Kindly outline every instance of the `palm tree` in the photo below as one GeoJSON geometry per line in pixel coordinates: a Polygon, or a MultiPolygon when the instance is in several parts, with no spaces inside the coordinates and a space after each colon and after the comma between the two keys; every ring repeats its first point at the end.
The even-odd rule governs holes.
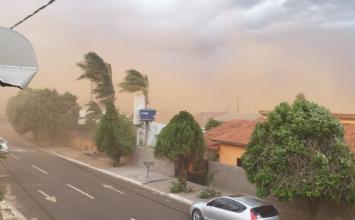
{"type": "MultiPolygon", "coordinates": [[[[123,82],[118,84],[120,88],[120,92],[126,92],[131,93],[138,92],[142,92],[145,98],[145,108],[149,103],[149,85],[148,76],[143,74],[138,71],[134,69],[131,69],[126,71],[126,75],[123,82]]],[[[146,145],[148,140],[149,124],[147,120],[144,124],[144,131],[145,129],[144,135],[145,133],[144,140],[144,145],[146,145]]]]}
{"type": "Polygon", "coordinates": [[[126,75],[123,82],[118,84],[120,88],[120,92],[126,92],[131,93],[138,92],[142,92],[145,97],[145,104],[148,105],[149,103],[149,85],[148,76],[143,74],[136,70],[132,69],[126,71],[126,75]]]}
{"type": "Polygon", "coordinates": [[[94,52],[90,52],[84,55],[85,60],[82,62],[76,64],[83,70],[83,74],[76,80],[85,79],[89,79],[94,84],[95,88],[94,87],[93,92],[96,96],[94,97],[103,105],[108,101],[114,101],[114,93],[115,95],[114,87],[112,81],[112,77],[111,68],[109,64],[105,63],[103,59],[94,52]]]}
{"type": "Polygon", "coordinates": [[[98,120],[102,117],[103,113],[102,106],[101,108],[100,103],[103,107],[108,102],[114,102],[114,97],[115,93],[113,84],[112,79],[112,73],[110,64],[106,63],[100,56],[93,52],[90,52],[84,55],[84,61],[76,64],[83,70],[83,74],[76,80],[89,79],[91,82],[91,96],[90,100],[86,105],[88,108],[86,112],[86,116],[85,127],[89,130],[90,134],[93,131],[98,120]],[[92,99],[92,94],[95,93],[95,98],[99,101],[97,102],[92,99]],[[94,90],[92,87],[94,84],[94,90]]]}

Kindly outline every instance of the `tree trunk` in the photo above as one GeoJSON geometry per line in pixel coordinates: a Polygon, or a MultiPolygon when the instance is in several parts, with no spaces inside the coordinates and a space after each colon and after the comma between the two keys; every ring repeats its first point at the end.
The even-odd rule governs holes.
{"type": "Polygon", "coordinates": [[[184,184],[186,185],[188,169],[189,165],[189,160],[187,159],[180,159],[178,162],[178,180],[179,182],[184,184]]]}
{"type": "Polygon", "coordinates": [[[181,183],[186,184],[187,179],[188,167],[186,160],[186,159],[181,158],[178,162],[178,181],[181,183]]]}
{"type": "Polygon", "coordinates": [[[121,154],[117,153],[119,154],[115,154],[113,158],[114,162],[113,163],[114,167],[118,167],[120,164],[121,154]]]}
{"type": "Polygon", "coordinates": [[[310,214],[310,220],[316,220],[316,219],[320,205],[320,200],[318,199],[308,199],[309,208],[310,214]]]}

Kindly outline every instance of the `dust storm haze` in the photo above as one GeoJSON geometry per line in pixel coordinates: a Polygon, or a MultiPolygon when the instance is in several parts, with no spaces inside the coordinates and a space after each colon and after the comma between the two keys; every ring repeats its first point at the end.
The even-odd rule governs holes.
{"type": "MultiPolygon", "coordinates": [[[[355,113],[355,104],[351,96],[355,91],[354,57],[355,53],[355,3],[350,0],[333,1],[285,0],[255,0],[251,1],[225,0],[129,0],[107,0],[103,1],[87,0],[57,0],[53,5],[16,29],[27,37],[32,43],[37,54],[40,70],[30,85],[34,88],[54,88],[61,92],[69,91],[79,96],[79,102],[82,106],[89,100],[90,88],[89,82],[84,80],[76,81],[81,72],[76,63],[83,60],[83,55],[90,51],[96,52],[107,62],[111,63],[113,71],[113,80],[116,86],[121,81],[127,69],[134,68],[149,76],[150,84],[151,107],[158,109],[158,113],[167,116],[175,113],[180,110],[187,110],[194,113],[206,111],[222,111],[235,109],[238,96],[240,100],[240,112],[246,114],[255,113],[261,109],[271,109],[280,102],[285,100],[292,101],[297,93],[304,92],[309,99],[329,108],[334,112],[355,113]]],[[[38,0],[27,1],[13,0],[0,3],[0,26],[9,27],[39,6],[48,1],[38,0]]],[[[117,105],[121,111],[131,114],[133,101],[132,95],[117,93],[117,105]]],[[[7,99],[19,90],[11,88],[2,88],[0,98],[0,112],[4,111],[7,99]]]]}

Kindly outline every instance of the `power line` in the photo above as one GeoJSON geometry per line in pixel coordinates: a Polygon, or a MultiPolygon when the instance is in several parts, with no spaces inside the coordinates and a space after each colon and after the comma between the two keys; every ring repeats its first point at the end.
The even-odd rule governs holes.
{"type": "Polygon", "coordinates": [[[56,0],[50,0],[48,3],[40,7],[31,14],[27,16],[23,19],[12,26],[10,29],[13,29],[33,16],[39,12],[40,11],[44,9],[55,1],[56,0]]]}

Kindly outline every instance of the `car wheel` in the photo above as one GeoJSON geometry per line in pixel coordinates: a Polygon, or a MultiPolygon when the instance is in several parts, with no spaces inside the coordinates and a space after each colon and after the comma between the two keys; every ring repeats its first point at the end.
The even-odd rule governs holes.
{"type": "Polygon", "coordinates": [[[203,220],[203,218],[202,213],[198,210],[194,210],[192,214],[192,220],[203,220]]]}

